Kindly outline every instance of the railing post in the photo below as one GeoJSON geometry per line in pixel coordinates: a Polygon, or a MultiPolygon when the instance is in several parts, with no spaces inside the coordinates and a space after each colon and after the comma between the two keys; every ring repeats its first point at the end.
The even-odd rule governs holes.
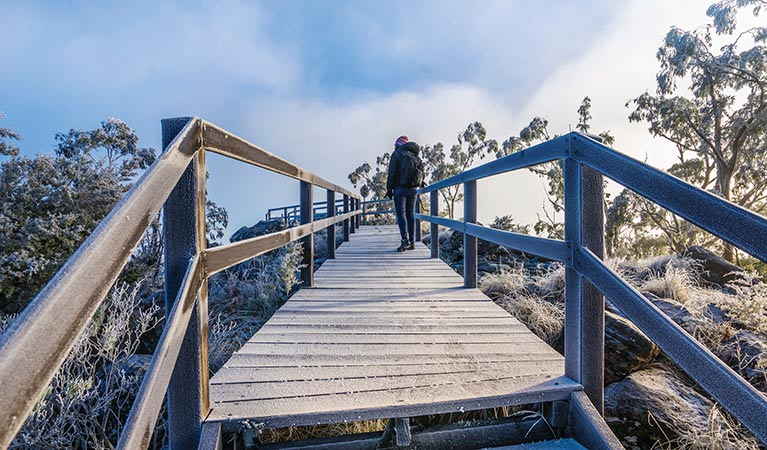
{"type": "MultiPolygon", "coordinates": [[[[439,258],[439,226],[435,223],[430,223],[430,240],[431,258],[439,258]]],[[[434,217],[439,216],[439,198],[438,191],[436,190],[430,192],[430,215],[434,217]]]]}
{"type": "MultiPolygon", "coordinates": [[[[348,218],[343,221],[343,238],[344,242],[349,242],[350,226],[350,222],[348,218]]],[[[343,199],[344,200],[343,205],[343,210],[344,214],[349,213],[349,198],[348,194],[344,194],[343,199]]]]}
{"type": "MultiPolygon", "coordinates": [[[[335,259],[336,242],[335,235],[336,224],[332,224],[326,228],[327,238],[327,259],[335,259]]],[[[336,212],[335,201],[335,191],[328,189],[327,192],[327,203],[328,207],[327,212],[327,218],[334,217],[336,212]]]]}
{"type": "Polygon", "coordinates": [[[366,215],[367,205],[365,201],[361,201],[361,212],[360,217],[361,223],[362,225],[366,224],[366,215]]]}
{"type": "MultiPolygon", "coordinates": [[[[361,226],[362,214],[359,214],[355,217],[357,229],[361,226]]],[[[362,202],[359,198],[356,200],[357,204],[357,210],[361,212],[362,212],[362,202]]]]}
{"type": "MultiPolygon", "coordinates": [[[[201,215],[204,221],[205,210],[198,211],[197,192],[202,188],[197,184],[205,179],[204,168],[194,160],[186,170],[168,198],[163,209],[165,296],[165,312],[171,311],[186,272],[190,259],[200,251],[199,245],[206,237],[199,235],[200,231],[197,217],[201,215]]],[[[199,303],[194,308],[167,390],[169,447],[172,450],[197,448],[201,429],[201,411],[204,401],[201,387],[203,380],[203,370],[207,379],[207,367],[202,368],[200,332],[202,325],[199,303]]],[[[164,150],[191,118],[184,117],[162,120],[162,143],[164,150]]]]}
{"type": "MultiPolygon", "coordinates": [[[[477,238],[464,233],[464,287],[469,288],[477,288],[477,238]]],[[[469,181],[464,183],[464,223],[476,223],[477,217],[477,188],[476,181],[469,181]]]]}
{"type": "MultiPolygon", "coordinates": [[[[356,225],[356,217],[353,216],[350,220],[350,233],[353,234],[355,233],[356,225]]],[[[351,212],[356,211],[357,207],[357,203],[355,198],[354,197],[350,197],[351,207],[351,212]]]]}
{"type": "MultiPolygon", "coordinates": [[[[421,220],[416,218],[415,223],[415,241],[420,242],[422,238],[421,227],[421,220]]],[[[419,193],[416,198],[416,202],[415,207],[416,211],[415,212],[419,214],[422,212],[422,207],[419,193]]]]}
{"type": "MultiPolygon", "coordinates": [[[[314,261],[313,240],[314,234],[311,233],[302,239],[303,255],[301,272],[302,286],[307,287],[313,287],[314,283],[313,272],[314,261]]],[[[313,186],[310,182],[300,181],[300,213],[301,225],[313,222],[313,186]]]]}
{"type": "MultiPolygon", "coordinates": [[[[584,390],[598,411],[603,415],[604,351],[604,297],[593,285],[578,274],[569,262],[566,269],[565,366],[566,375],[584,386],[584,390]]],[[[588,248],[600,259],[604,257],[604,216],[602,175],[568,157],[564,162],[565,186],[565,239],[573,252],[580,246],[588,248]]]]}

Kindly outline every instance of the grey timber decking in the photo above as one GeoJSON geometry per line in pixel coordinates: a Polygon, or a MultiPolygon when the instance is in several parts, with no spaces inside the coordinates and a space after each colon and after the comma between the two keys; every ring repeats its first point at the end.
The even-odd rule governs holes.
{"type": "Polygon", "coordinates": [[[395,226],[363,226],[336,250],[336,259],[325,261],[315,274],[315,288],[301,288],[210,380],[212,410],[207,421],[224,421],[230,427],[243,420],[269,428],[381,418],[407,417],[563,399],[582,387],[563,375],[563,358],[477,289],[464,289],[462,278],[440,259],[430,259],[428,248],[419,243],[416,250],[400,253],[395,251],[400,239],[395,226]]]}

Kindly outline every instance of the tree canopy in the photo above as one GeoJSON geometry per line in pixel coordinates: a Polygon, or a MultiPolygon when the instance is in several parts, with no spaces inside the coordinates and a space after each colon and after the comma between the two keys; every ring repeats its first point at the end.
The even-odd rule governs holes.
{"type": "MultiPolygon", "coordinates": [[[[713,4],[706,13],[713,19],[709,26],[689,31],[674,27],[669,31],[657,53],[660,69],[657,75],[657,88],[655,93],[646,92],[626,103],[634,109],[629,116],[630,121],[647,123],[650,133],[676,145],[678,162],[668,170],[672,174],[735,203],[761,214],[767,211],[767,77],[767,27],[758,26],[736,33],[736,14],[740,8],[751,7],[755,16],[767,3],[762,0],[729,0],[713,4]]],[[[695,243],[712,243],[711,239],[684,221],[657,207],[639,199],[633,199],[643,218],[662,230],[674,251],[695,243]]],[[[726,258],[733,260],[733,248],[725,243],[723,252],[726,258]]]]}

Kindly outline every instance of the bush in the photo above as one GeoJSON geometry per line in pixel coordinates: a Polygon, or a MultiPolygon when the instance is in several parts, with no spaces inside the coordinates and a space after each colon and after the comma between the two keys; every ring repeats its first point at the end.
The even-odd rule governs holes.
{"type": "Polygon", "coordinates": [[[10,449],[98,449],[111,448],[116,444],[122,425],[130,409],[146,368],[144,364],[147,360],[136,355],[142,336],[159,324],[157,313],[160,307],[154,306],[148,309],[139,308],[141,300],[137,295],[141,288],[140,283],[133,285],[121,284],[113,289],[88,324],[40,400],[11,444],[10,449]]]}

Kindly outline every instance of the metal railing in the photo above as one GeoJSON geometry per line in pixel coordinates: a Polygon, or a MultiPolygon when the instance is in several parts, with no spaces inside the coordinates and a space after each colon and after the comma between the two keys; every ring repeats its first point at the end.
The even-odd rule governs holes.
{"type": "MultiPolygon", "coordinates": [[[[207,279],[215,273],[300,239],[304,250],[303,284],[313,285],[313,233],[343,222],[346,238],[359,224],[359,198],[350,191],[323,179],[199,118],[177,118],[162,120],[164,152],[136,183],[0,338],[0,411],[0,448],[7,448],[48,385],[78,337],[112,286],[151,222],[163,206],[166,313],[166,324],[119,441],[119,449],[140,449],[148,446],[166,391],[168,400],[170,449],[195,449],[200,438],[202,420],[209,414],[207,343],[207,279]],[[299,180],[301,184],[301,226],[210,249],[205,248],[205,151],[210,151],[299,180]],[[313,185],[326,189],[328,203],[336,203],[336,193],[342,194],[342,212],[314,222],[311,212],[313,185]]],[[[335,250],[335,233],[328,233],[328,251],[332,258],[335,250]]]]}
{"type": "Polygon", "coordinates": [[[567,376],[580,383],[597,409],[603,411],[604,327],[604,294],[665,353],[761,441],[767,444],[767,398],[697,341],[606,265],[603,260],[604,212],[602,174],[707,231],[731,243],[767,263],[767,219],[611,149],[586,135],[574,132],[472,169],[419,190],[421,194],[430,193],[430,215],[418,214],[419,219],[431,222],[431,257],[439,257],[438,225],[464,232],[464,284],[468,287],[477,287],[477,238],[564,263],[566,267],[565,318],[565,371],[567,376]],[[563,159],[565,196],[565,240],[546,239],[488,228],[476,224],[477,193],[476,181],[490,176],[563,159]],[[438,190],[463,183],[464,195],[464,221],[459,221],[438,217],[438,190]]]}
{"type": "MultiPolygon", "coordinates": [[[[395,214],[393,207],[393,201],[389,199],[379,199],[377,200],[365,200],[360,202],[360,213],[363,225],[367,216],[374,216],[386,214],[395,214]],[[378,209],[377,205],[381,205],[387,203],[387,209],[378,209]]],[[[287,205],[268,209],[265,215],[265,220],[281,219],[288,227],[300,222],[300,205],[287,205]]],[[[315,219],[319,219],[327,217],[327,201],[313,203],[313,212],[315,219]]],[[[343,204],[341,199],[335,201],[337,214],[343,211],[343,204]]]]}

